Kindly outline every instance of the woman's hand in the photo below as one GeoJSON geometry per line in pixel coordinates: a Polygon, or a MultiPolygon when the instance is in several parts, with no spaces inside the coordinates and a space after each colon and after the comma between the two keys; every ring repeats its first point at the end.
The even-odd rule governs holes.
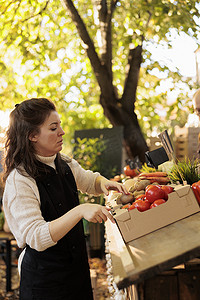
{"type": "Polygon", "coordinates": [[[98,191],[100,191],[100,193],[104,193],[107,197],[109,193],[109,190],[114,190],[123,193],[128,194],[128,192],[125,186],[122,184],[115,181],[111,181],[102,176],[98,176],[96,180],[96,183],[98,191]]]}
{"type": "Polygon", "coordinates": [[[83,218],[90,222],[97,223],[97,222],[102,223],[103,220],[104,222],[109,218],[114,224],[115,222],[113,216],[111,215],[109,211],[110,209],[104,206],[97,204],[92,204],[84,203],[86,204],[81,204],[79,207],[81,211],[82,218],[83,218]]]}

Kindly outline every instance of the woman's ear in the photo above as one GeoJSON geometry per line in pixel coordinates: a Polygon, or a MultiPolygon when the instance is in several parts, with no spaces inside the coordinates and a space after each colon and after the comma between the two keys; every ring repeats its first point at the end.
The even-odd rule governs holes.
{"type": "Polygon", "coordinates": [[[37,142],[38,135],[33,133],[32,132],[29,136],[29,140],[32,142],[37,142]]]}

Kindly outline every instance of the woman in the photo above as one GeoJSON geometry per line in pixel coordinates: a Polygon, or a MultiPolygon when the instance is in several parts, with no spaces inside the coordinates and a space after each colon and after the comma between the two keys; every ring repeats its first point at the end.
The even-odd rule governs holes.
{"type": "Polygon", "coordinates": [[[89,269],[82,223],[82,218],[95,223],[104,221],[108,218],[114,222],[113,218],[106,207],[96,204],[79,204],[77,188],[84,193],[96,195],[103,193],[108,194],[109,188],[128,193],[123,186],[115,182],[107,180],[98,173],[83,169],[75,160],[61,154],[64,132],[62,128],[59,116],[53,103],[45,98],[34,98],[20,103],[11,113],[5,146],[6,151],[4,180],[6,181],[3,199],[4,210],[10,230],[14,235],[20,248],[24,248],[19,260],[20,280],[20,300],[27,300],[35,299],[40,300],[50,300],[83,299],[88,300],[93,299],[90,278],[89,269]]]}

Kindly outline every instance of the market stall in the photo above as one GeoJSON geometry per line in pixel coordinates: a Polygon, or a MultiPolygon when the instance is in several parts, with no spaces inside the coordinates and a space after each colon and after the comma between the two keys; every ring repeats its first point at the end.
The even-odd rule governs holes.
{"type": "MultiPolygon", "coordinates": [[[[172,268],[180,264],[187,262],[193,258],[200,256],[200,242],[199,238],[200,226],[200,213],[195,214],[142,237],[127,243],[124,242],[117,225],[110,222],[106,222],[106,231],[108,247],[110,255],[107,259],[112,261],[112,267],[111,274],[113,274],[113,280],[119,290],[126,288],[134,287],[135,295],[131,298],[126,299],[137,299],[138,295],[137,285],[145,280],[172,268]]],[[[180,298],[166,298],[175,300],[180,298]]],[[[197,299],[198,293],[196,297],[190,299],[197,299]]]]}
{"type": "Polygon", "coordinates": [[[200,278],[200,233],[200,210],[198,192],[200,196],[200,186],[196,161],[194,164],[189,161],[181,164],[182,170],[177,164],[171,173],[151,169],[144,179],[144,171],[133,178],[123,181],[130,193],[129,199],[120,195],[116,192],[111,192],[106,199],[106,204],[110,207],[116,223],[106,222],[106,240],[108,279],[110,283],[110,288],[113,295],[113,299],[150,300],[194,300],[199,299],[200,292],[200,288],[198,283],[200,278]],[[143,186],[142,192],[138,194],[137,185],[143,186]],[[161,181],[156,183],[155,177],[159,181],[158,173],[161,181]],[[161,201],[158,205],[154,205],[157,200],[161,201]],[[161,190],[169,191],[164,194],[161,190]],[[143,204],[149,201],[148,205],[143,204]],[[164,181],[162,178],[169,179],[164,181]]]}

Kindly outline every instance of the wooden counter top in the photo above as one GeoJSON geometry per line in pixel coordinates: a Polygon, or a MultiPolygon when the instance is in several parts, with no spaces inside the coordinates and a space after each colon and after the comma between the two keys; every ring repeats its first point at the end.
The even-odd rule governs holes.
{"type": "Polygon", "coordinates": [[[200,256],[200,212],[195,214],[144,236],[125,244],[116,224],[111,223],[109,220],[105,223],[108,246],[111,257],[114,280],[120,290],[121,289],[140,282],[146,279],[154,276],[173,267],[186,262],[191,259],[200,256]]]}

